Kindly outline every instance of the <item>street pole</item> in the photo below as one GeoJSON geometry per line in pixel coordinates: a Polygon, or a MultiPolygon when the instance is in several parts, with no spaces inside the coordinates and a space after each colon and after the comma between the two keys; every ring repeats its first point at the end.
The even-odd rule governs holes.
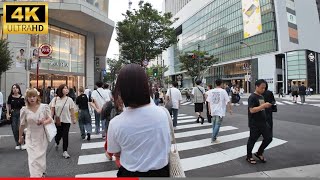
{"type": "Polygon", "coordinates": [[[198,80],[200,80],[200,44],[198,44],[198,52],[199,56],[197,57],[198,61],[198,78],[199,76],[198,80]]]}
{"type": "MultiPolygon", "coordinates": [[[[250,68],[249,63],[247,68],[246,66],[247,74],[247,93],[249,93],[249,66],[250,68]]],[[[243,44],[248,47],[250,51],[250,55],[251,57],[250,61],[252,61],[252,57],[253,57],[251,46],[246,43],[242,41],[241,40],[240,44],[243,44]]]]}
{"type": "Polygon", "coordinates": [[[31,64],[29,64],[33,62],[30,61],[31,55],[30,49],[31,45],[30,36],[28,36],[29,39],[27,41],[27,57],[26,62],[27,60],[26,65],[27,63],[26,74],[26,89],[28,89],[28,87],[31,88],[30,85],[30,71],[29,67],[31,67],[31,64]]]}

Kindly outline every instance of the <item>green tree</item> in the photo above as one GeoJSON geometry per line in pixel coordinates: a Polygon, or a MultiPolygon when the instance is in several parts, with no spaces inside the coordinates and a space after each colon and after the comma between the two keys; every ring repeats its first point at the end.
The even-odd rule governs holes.
{"type": "MultiPolygon", "coordinates": [[[[10,69],[10,68],[14,61],[13,60],[10,53],[9,46],[9,42],[5,39],[0,39],[0,70],[0,80],[1,78],[2,73],[3,73],[10,69]]],[[[0,87],[1,85],[1,80],[0,82],[0,87]]]]}
{"type": "Polygon", "coordinates": [[[104,81],[110,83],[112,83],[112,89],[114,88],[116,77],[117,79],[117,75],[118,75],[120,70],[125,63],[122,59],[116,60],[117,59],[112,59],[108,58],[107,61],[107,63],[109,67],[110,72],[105,75],[104,77],[104,81]]]}
{"type": "Polygon", "coordinates": [[[158,80],[160,84],[158,85],[163,86],[165,82],[164,81],[164,73],[168,70],[168,66],[154,65],[148,68],[147,69],[147,73],[148,77],[153,77],[153,79],[158,80]],[[153,70],[156,69],[157,69],[157,75],[155,76],[154,77],[153,70]]]}
{"type": "Polygon", "coordinates": [[[218,58],[215,58],[212,56],[207,55],[207,53],[203,51],[191,51],[193,52],[188,52],[184,54],[179,56],[179,59],[181,63],[181,65],[180,67],[182,71],[186,71],[186,74],[190,76],[191,76],[193,84],[194,86],[196,78],[199,79],[204,75],[205,70],[218,61],[218,58]]]}
{"type": "Polygon", "coordinates": [[[123,58],[127,60],[131,63],[141,64],[143,60],[147,59],[148,60],[154,59],[158,55],[172,45],[177,43],[176,33],[174,28],[170,27],[176,20],[171,20],[172,16],[171,13],[166,13],[162,15],[160,12],[153,8],[150,3],[145,3],[140,9],[132,11],[127,11],[124,15],[125,19],[122,21],[117,23],[117,40],[120,46],[120,52],[123,58]]]}

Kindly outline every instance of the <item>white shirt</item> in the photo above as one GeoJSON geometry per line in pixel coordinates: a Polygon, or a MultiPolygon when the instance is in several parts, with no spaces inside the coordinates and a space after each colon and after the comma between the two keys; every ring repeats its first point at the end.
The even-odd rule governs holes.
{"type": "Polygon", "coordinates": [[[62,99],[59,97],[54,97],[49,105],[50,107],[54,107],[55,109],[55,118],[56,116],[60,116],[60,118],[61,122],[66,123],[72,123],[71,120],[71,109],[75,109],[75,105],[73,100],[69,97],[62,98],[62,99]],[[61,117],[60,115],[61,113],[61,117]]]}
{"type": "Polygon", "coordinates": [[[96,101],[99,107],[97,108],[102,108],[102,107],[106,102],[110,101],[110,98],[108,93],[102,88],[98,88],[98,89],[93,91],[91,97],[94,101],[96,101]]]}
{"type": "Polygon", "coordinates": [[[92,90],[88,89],[85,89],[84,94],[86,94],[89,100],[90,91],[92,90]]]}
{"type": "Polygon", "coordinates": [[[151,104],[138,108],[128,108],[123,112],[110,121],[107,137],[108,139],[108,152],[113,153],[117,153],[121,152],[120,163],[126,170],[133,171],[146,172],[150,170],[156,170],[162,168],[168,164],[168,153],[170,152],[171,144],[170,130],[167,115],[163,108],[154,105],[154,103],[149,103],[151,104]]]}
{"type": "Polygon", "coordinates": [[[112,93],[110,89],[104,89],[108,95],[109,97],[110,100],[112,97],[112,93]]]}
{"type": "Polygon", "coordinates": [[[172,108],[175,109],[179,109],[179,101],[182,101],[182,97],[181,93],[177,88],[173,87],[171,88],[169,88],[166,94],[166,96],[169,96],[169,100],[171,98],[173,106],[172,108]],[[170,93],[171,91],[171,95],[170,97],[170,93]]]}
{"type": "Polygon", "coordinates": [[[226,110],[226,106],[230,101],[229,97],[227,93],[224,89],[220,88],[216,88],[209,91],[208,90],[208,95],[207,100],[210,104],[211,115],[213,116],[217,116],[224,117],[225,115],[226,110]]]}

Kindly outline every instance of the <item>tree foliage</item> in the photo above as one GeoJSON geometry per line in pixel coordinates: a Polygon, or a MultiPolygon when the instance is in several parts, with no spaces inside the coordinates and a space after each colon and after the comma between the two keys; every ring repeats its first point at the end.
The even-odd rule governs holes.
{"type": "Polygon", "coordinates": [[[107,82],[112,83],[114,87],[114,85],[115,81],[120,70],[125,63],[123,60],[119,59],[120,60],[112,59],[108,58],[107,61],[107,63],[109,67],[110,73],[107,73],[104,78],[104,81],[107,82]]]}
{"type": "Polygon", "coordinates": [[[214,58],[213,56],[208,56],[210,57],[205,58],[205,56],[207,53],[203,51],[191,51],[193,52],[188,52],[184,54],[179,56],[179,59],[181,63],[181,65],[180,67],[182,71],[186,71],[186,74],[192,77],[193,86],[196,78],[199,79],[203,76],[204,71],[206,70],[212,65],[218,61],[218,58],[214,58]],[[193,58],[188,55],[189,53],[193,53],[195,56],[195,58],[193,58]]]}
{"type": "Polygon", "coordinates": [[[171,20],[172,16],[171,13],[166,13],[162,15],[155,8],[154,10],[150,3],[145,3],[140,9],[132,11],[127,11],[124,15],[125,19],[117,24],[117,39],[116,39],[119,43],[121,56],[132,63],[142,64],[140,63],[145,59],[149,60],[153,59],[160,54],[165,50],[172,45],[177,43],[177,37],[176,39],[175,29],[170,27],[174,21],[171,20]]]}
{"type": "Polygon", "coordinates": [[[9,42],[5,39],[0,39],[0,63],[1,61],[0,66],[0,77],[1,75],[1,74],[10,69],[10,68],[14,61],[13,60],[10,53],[9,46],[9,42]]]}

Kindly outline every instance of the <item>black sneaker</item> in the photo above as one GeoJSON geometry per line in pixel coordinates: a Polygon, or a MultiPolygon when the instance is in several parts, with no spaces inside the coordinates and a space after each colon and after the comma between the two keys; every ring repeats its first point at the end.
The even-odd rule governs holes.
{"type": "Polygon", "coordinates": [[[196,123],[199,123],[199,118],[201,117],[198,117],[196,121],[196,123]]]}
{"type": "Polygon", "coordinates": [[[87,133],[87,139],[89,142],[91,138],[90,137],[90,133],[87,133]]]}
{"type": "Polygon", "coordinates": [[[204,118],[202,116],[201,118],[201,124],[205,123],[204,122],[204,118]]]}

